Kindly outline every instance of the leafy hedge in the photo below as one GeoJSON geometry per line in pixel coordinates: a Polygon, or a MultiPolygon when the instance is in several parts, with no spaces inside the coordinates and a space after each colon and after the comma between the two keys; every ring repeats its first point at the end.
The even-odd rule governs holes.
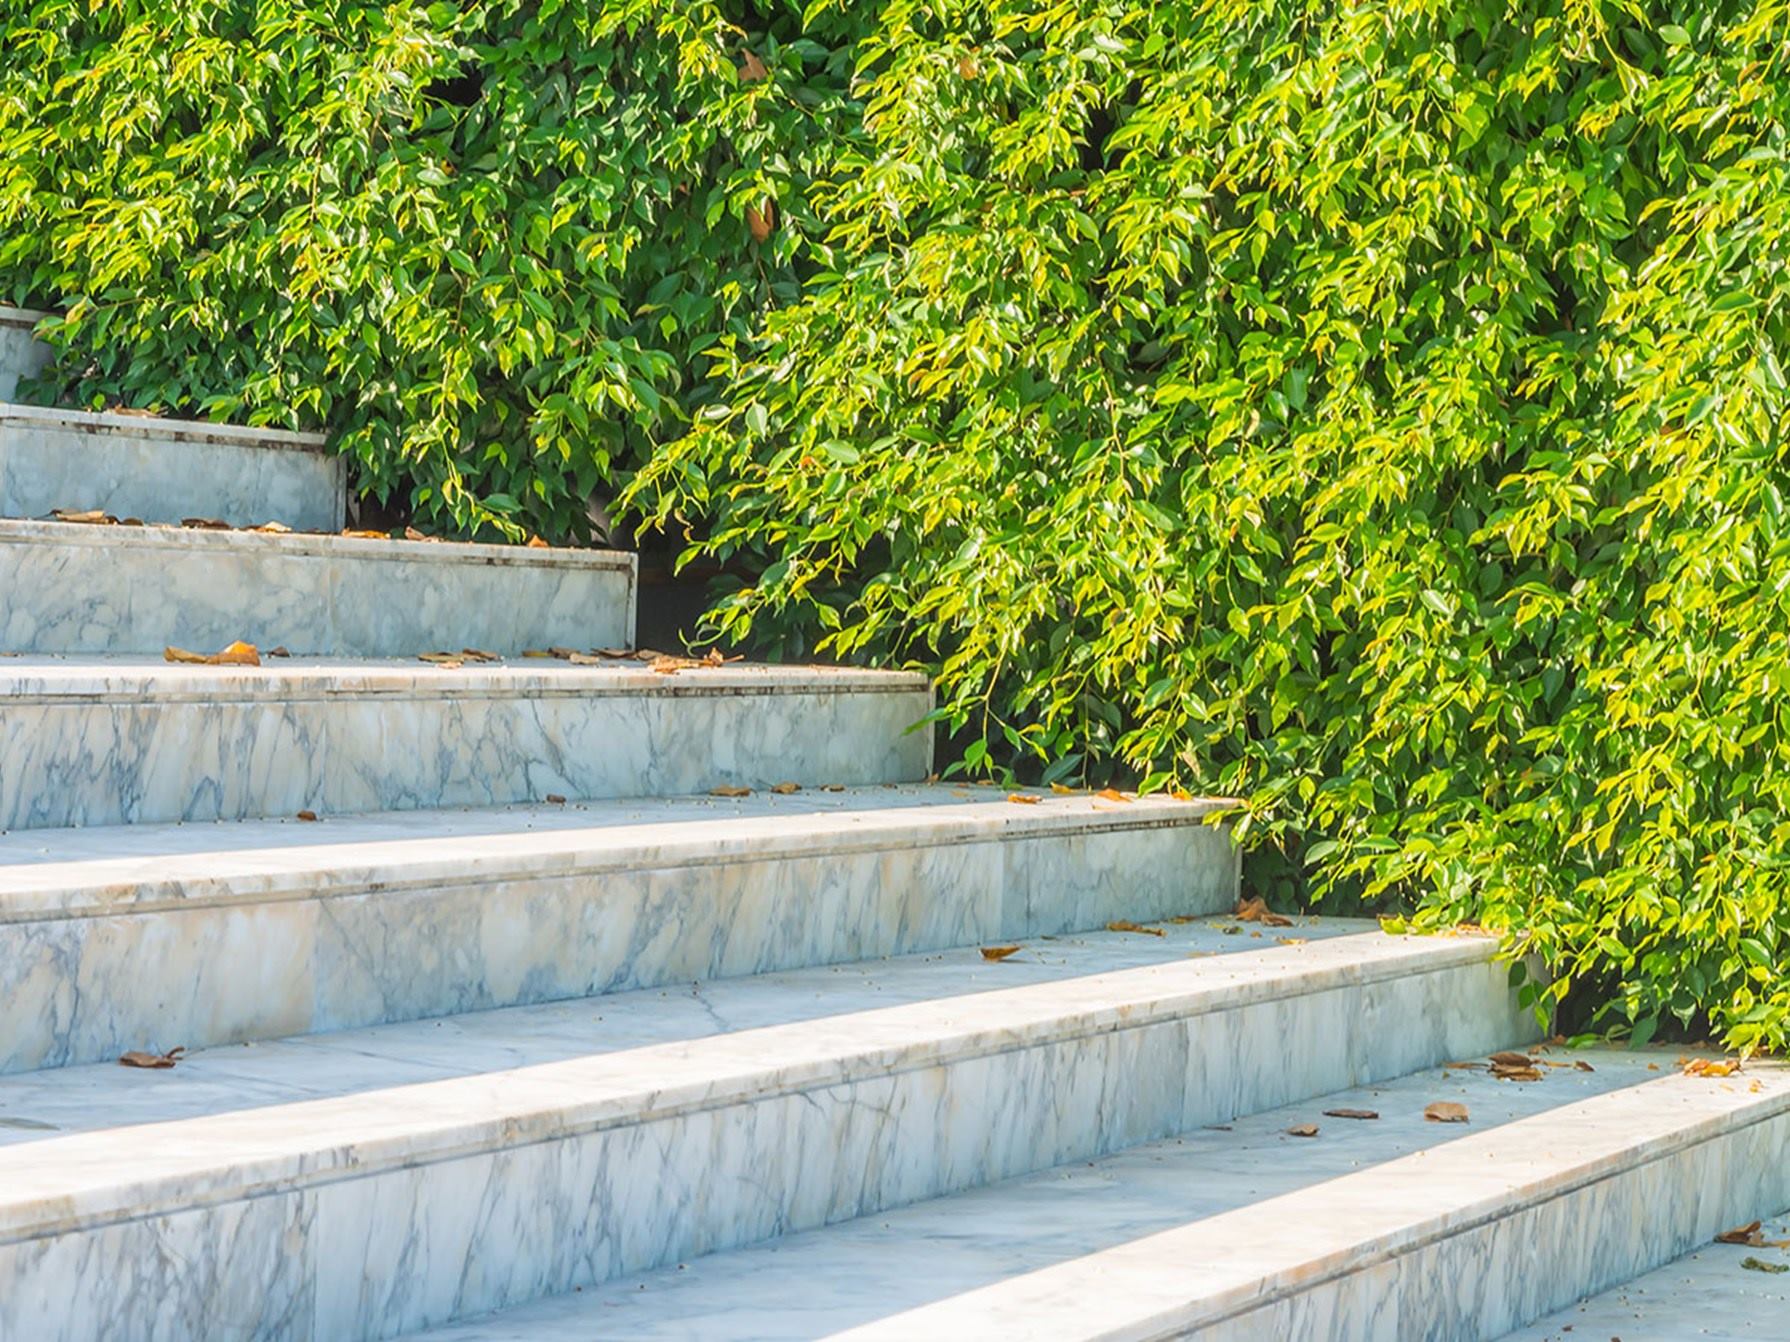
{"type": "Polygon", "coordinates": [[[431,5],[330,0],[14,0],[0,17],[0,298],[67,306],[68,396],[81,402],[126,404],[331,432],[373,495],[397,495],[439,526],[584,534],[586,497],[681,427],[711,392],[701,351],[723,331],[745,329],[760,309],[794,298],[808,178],[858,122],[845,90],[851,59],[837,25],[702,0],[492,0],[431,5]]]}
{"type": "Polygon", "coordinates": [[[895,3],[859,47],[869,136],[819,193],[838,257],[801,300],[721,351],[727,395],[637,477],[631,498],[656,519],[701,519],[702,552],[764,567],[717,610],[727,631],[813,632],[840,654],[939,661],[947,718],[971,737],[965,763],[1031,759],[1050,779],[1123,764],[1147,779],[1244,797],[1249,838],[1306,866],[1316,896],[1415,900],[1419,926],[1481,920],[1547,961],[1557,978],[1524,989],[1542,1008],[1586,991],[1616,1030],[1713,1029],[1741,1050],[1790,1044],[1790,647],[1790,529],[1784,449],[1790,237],[1790,5],[1437,0],[895,3]]]}
{"type": "Polygon", "coordinates": [[[1481,920],[1551,966],[1537,1006],[1602,1004],[1601,1028],[1714,1030],[1743,1050],[1790,1045],[1790,686],[1785,344],[1790,212],[1790,1],[1443,0],[1064,0],[742,6],[699,0],[364,5],[332,0],[19,0],[0,24],[0,294],[69,306],[67,393],[333,429],[375,494],[413,487],[417,508],[454,525],[581,535],[585,492],[625,479],[628,507],[752,578],[716,607],[723,633],[935,668],[966,767],[1061,779],[1109,774],[1238,795],[1260,880],[1282,859],[1300,891],[1327,906],[1407,907],[1419,927],[1481,920]]]}

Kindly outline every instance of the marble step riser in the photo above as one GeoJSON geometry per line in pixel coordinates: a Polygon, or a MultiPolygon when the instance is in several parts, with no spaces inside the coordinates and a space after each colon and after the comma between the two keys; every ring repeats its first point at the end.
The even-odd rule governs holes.
{"type": "Polygon", "coordinates": [[[1539,1203],[1488,1208],[1476,1226],[1447,1233],[1400,1253],[1365,1247],[1348,1262],[1313,1265],[1310,1282],[1272,1302],[1216,1320],[1200,1310],[1141,1329],[1135,1326],[1088,1334],[1104,1341],[1191,1338],[1204,1342],[1249,1342],[1266,1337],[1321,1337],[1342,1342],[1373,1342],[1390,1336],[1490,1340],[1574,1302],[1643,1274],[1790,1201],[1790,1116],[1782,1113],[1670,1149],[1647,1152],[1620,1167],[1587,1170],[1579,1185],[1539,1203]]]}
{"type": "MultiPolygon", "coordinates": [[[[128,1049],[206,1046],[1028,937],[1134,920],[1227,911],[1236,899],[1237,860],[1226,831],[1191,820],[1171,826],[1071,830],[996,841],[936,842],[922,830],[877,844],[836,844],[822,851],[593,867],[572,856],[504,871],[441,873],[420,885],[400,869],[318,873],[315,881],[281,886],[251,880],[240,897],[228,882],[155,892],[166,905],[135,913],[0,921],[0,990],[14,1024],[0,1039],[0,1073],[108,1059],[128,1049]]],[[[103,908],[107,892],[97,889],[78,902],[103,908]]]]}
{"type": "Polygon", "coordinates": [[[1500,966],[1479,959],[1451,968],[1356,983],[1182,1016],[1003,1048],[992,1040],[903,1067],[878,1056],[868,1074],[748,1098],[738,1085],[712,1103],[581,1132],[305,1182],[271,1180],[233,1196],[227,1179],[195,1188],[185,1209],[171,1208],[167,1190],[145,1190],[141,1215],[0,1245],[0,1333],[54,1341],[91,1336],[104,1321],[128,1316],[141,1339],[188,1337],[201,1319],[209,1337],[376,1338],[1042,1168],[1486,1049],[1524,1033],[1500,966]]]}
{"type": "Polygon", "coordinates": [[[439,650],[478,649],[503,654],[554,646],[629,647],[633,637],[634,574],[631,557],[546,558],[526,549],[500,558],[489,546],[459,547],[337,538],[314,539],[230,533],[171,533],[124,528],[0,523],[0,589],[10,594],[0,613],[0,651],[19,653],[160,653],[168,644],[209,652],[241,639],[265,650],[283,646],[293,653],[351,657],[401,657],[439,650]]]}
{"type": "Polygon", "coordinates": [[[336,532],[345,525],[346,461],[326,453],[319,437],[127,416],[0,405],[0,517],[47,518],[54,510],[79,511],[99,510],[148,523],[177,523],[197,516],[241,527],[277,522],[298,531],[336,532]]]}
{"type": "Polygon", "coordinates": [[[927,690],[706,690],[666,676],[641,689],[454,689],[424,672],[410,691],[207,697],[201,677],[189,698],[31,693],[27,684],[12,691],[0,720],[0,829],[290,816],[303,809],[323,815],[539,801],[554,794],[574,799],[699,793],[721,784],[765,787],[782,780],[850,785],[920,781],[931,769],[931,733],[907,730],[931,709],[927,690]]]}
{"type": "Polygon", "coordinates": [[[0,305],[0,402],[12,401],[20,381],[35,376],[50,364],[51,352],[49,346],[36,340],[32,334],[33,325],[45,314],[0,305]]]}

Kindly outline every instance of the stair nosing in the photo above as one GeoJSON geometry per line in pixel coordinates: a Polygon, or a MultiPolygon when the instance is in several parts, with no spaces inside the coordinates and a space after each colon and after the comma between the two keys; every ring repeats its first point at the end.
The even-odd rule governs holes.
{"type": "Polygon", "coordinates": [[[328,455],[328,438],[322,434],[266,427],[227,424],[150,415],[123,414],[113,411],[95,411],[0,402],[0,429],[16,424],[37,427],[58,427],[108,435],[157,438],[175,441],[206,441],[252,448],[256,447],[328,455]]]}
{"type": "Polygon", "coordinates": [[[498,1147],[509,1150],[746,1102],[987,1057],[1340,989],[1446,972],[1492,959],[1498,947],[1491,939],[1466,938],[1423,944],[1362,932],[1307,945],[1235,952],[1220,959],[1235,970],[1270,970],[1243,983],[1211,981],[1215,960],[1178,961],[708,1036],[703,1038],[360,1093],[196,1116],[127,1128],[142,1140],[127,1154],[103,1149],[116,1144],[116,1129],[99,1129],[0,1148],[0,1169],[42,1170],[73,1145],[92,1148],[110,1172],[96,1180],[91,1162],[76,1167],[89,1181],[81,1191],[33,1196],[20,1200],[67,1214],[0,1206],[0,1246],[168,1213],[361,1178],[386,1170],[440,1164],[498,1147]],[[478,1104],[497,1076],[544,1092],[576,1088],[578,1098],[486,1106],[481,1115],[399,1124],[388,1115],[422,1110],[438,1096],[478,1104]],[[205,1150],[205,1158],[143,1176],[156,1142],[178,1133],[205,1150]],[[303,1118],[306,1139],[280,1134],[251,1138],[207,1137],[207,1127],[273,1121],[290,1127],[303,1118]],[[1006,1010],[1005,1021],[957,1026],[938,1014],[970,1001],[1006,1010]],[[792,1035],[783,1061],[748,1051],[746,1065],[728,1064],[726,1051],[792,1035]],[[836,1031],[848,1022],[854,1043],[800,1042],[824,1025],[836,1031]],[[592,1072],[627,1073],[610,1081],[612,1094],[591,1098],[592,1072]],[[1060,1003],[1067,989],[1106,994],[1102,1001],[1060,1003]],[[649,1059],[671,1075],[650,1084],[637,1076],[649,1059]],[[908,1037],[871,1043],[869,1035],[905,1031],[908,1037]],[[1370,944],[1385,948],[1368,961],[1354,954],[1370,944]],[[183,1190],[195,1179],[207,1185],[202,1197],[183,1190]],[[1325,957],[1342,963],[1300,965],[1298,961],[1325,957]],[[159,1197],[148,1196],[149,1181],[164,1186],[159,1197]],[[106,1203],[73,1211],[82,1200],[106,1203]]]}

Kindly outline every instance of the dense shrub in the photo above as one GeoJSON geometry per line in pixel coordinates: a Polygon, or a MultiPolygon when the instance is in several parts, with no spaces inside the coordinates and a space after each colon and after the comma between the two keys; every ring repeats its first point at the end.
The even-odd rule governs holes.
{"type": "Polygon", "coordinates": [[[1415,900],[1421,925],[1483,920],[1556,972],[1541,1005],[1587,987],[1611,1008],[1599,1023],[1648,1037],[1662,1021],[1752,1048],[1790,1043],[1790,682],[1785,350],[1790,210],[1790,7],[1781,0],[1680,4],[1450,0],[1203,0],[938,3],[893,0],[859,47],[868,137],[817,192],[837,252],[803,297],[720,351],[728,394],[638,476],[633,501],[655,519],[698,523],[699,551],[763,569],[717,608],[724,629],[820,639],[838,654],[937,662],[948,720],[969,734],[968,767],[1014,762],[1056,778],[1127,765],[1154,787],[1177,784],[1243,796],[1247,837],[1306,865],[1315,891],[1415,900]]]}
{"type": "Polygon", "coordinates": [[[808,176],[858,120],[844,94],[851,56],[827,20],[801,33],[794,11],[707,0],[489,0],[431,5],[334,0],[13,0],[0,9],[0,298],[67,308],[63,394],[84,403],[119,403],[331,432],[374,495],[398,494],[435,525],[583,534],[586,496],[681,426],[710,395],[702,349],[771,303],[793,299],[808,176]]]}

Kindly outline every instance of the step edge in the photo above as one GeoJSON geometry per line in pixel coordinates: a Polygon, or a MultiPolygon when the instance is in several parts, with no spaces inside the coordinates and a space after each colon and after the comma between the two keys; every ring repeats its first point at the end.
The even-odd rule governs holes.
{"type": "Polygon", "coordinates": [[[62,428],[112,436],[143,437],[179,442],[213,442],[223,445],[303,452],[307,454],[329,456],[326,434],[151,415],[137,415],[0,402],[0,432],[12,426],[62,428]]]}
{"type": "Polygon", "coordinates": [[[0,517],[0,544],[119,549],[214,551],[263,559],[268,555],[413,563],[426,562],[484,567],[559,568],[637,574],[638,556],[630,551],[496,545],[491,543],[374,538],[310,532],[262,532],[246,529],[208,529],[159,524],[136,526],[90,524],[50,520],[0,517]]]}
{"type": "MultiPolygon", "coordinates": [[[[718,1067],[702,1073],[700,1054],[776,1032],[801,1036],[821,1022],[851,1021],[862,1033],[891,1026],[891,1018],[938,1010],[952,998],[858,1012],[508,1071],[417,1083],[357,1094],[83,1133],[0,1148],[0,1171],[13,1164],[39,1172],[69,1145],[92,1146],[131,1130],[148,1146],[172,1131],[208,1153],[224,1150],[226,1138],[204,1141],[204,1128],[247,1120],[285,1119],[301,1111],[309,1133],[322,1134],[331,1120],[350,1129],[335,1140],[262,1138],[264,1148],[283,1141],[285,1149],[242,1152],[232,1163],[212,1158],[191,1168],[89,1183],[82,1190],[30,1198],[63,1214],[28,1213],[0,1199],[0,1246],[88,1231],[101,1226],[369,1177],[387,1170],[443,1164],[494,1148],[517,1149],[691,1113],[987,1057],[1378,983],[1470,969],[1493,959],[1496,943],[1472,944],[1464,939],[1414,954],[1283,972],[1243,984],[1205,984],[1149,998],[1069,1011],[1034,1005],[1032,1033],[1015,1039],[1015,1022],[950,1032],[934,1023],[919,1040],[836,1050],[828,1057],[765,1062],[717,1079],[718,1067]],[[693,1081],[622,1088],[602,1099],[583,1097],[548,1108],[516,1106],[502,1114],[356,1138],[351,1133],[364,1116],[326,1112],[366,1105],[378,1096],[388,1112],[451,1090],[473,1091],[497,1076],[589,1088],[577,1071],[635,1069],[653,1053],[698,1073],[693,1081]],[[784,1073],[771,1088],[761,1084],[773,1066],[784,1073]],[[200,1198],[182,1194],[196,1180],[206,1187],[200,1198]]],[[[997,996],[1032,998],[1060,993],[1066,984],[1106,986],[1099,981],[1187,968],[1186,961],[973,995],[984,1003],[997,996]]],[[[1241,952],[1226,958],[1239,965],[1240,957],[1293,955],[1307,947],[1241,952]]],[[[1365,933],[1315,944],[1332,948],[1379,934],[1365,933]]]]}
{"type": "MultiPolygon", "coordinates": [[[[990,811],[984,816],[909,817],[901,814],[921,808],[811,812],[809,818],[841,821],[841,827],[786,836],[753,834],[566,845],[557,849],[548,844],[519,853],[511,846],[517,837],[570,838],[603,830],[505,831],[475,836],[492,844],[491,852],[448,859],[360,857],[356,849],[438,843],[438,837],[304,847],[313,865],[266,874],[254,869],[156,880],[97,879],[84,883],[66,880],[0,889],[0,925],[261,905],[426,890],[451,882],[458,889],[473,889],[529,876],[568,879],[644,869],[693,869],[738,863],[856,855],[918,847],[942,847],[1193,828],[1228,828],[1207,819],[1224,804],[1198,800],[1143,807],[1134,812],[1078,811],[1061,814],[995,816],[994,807],[1019,810],[1006,802],[964,802],[990,811]],[[868,833],[843,828],[846,818],[897,816],[868,833]],[[181,892],[119,900],[120,888],[162,891],[178,885],[181,892]],[[235,885],[259,879],[256,890],[236,893],[235,885]]],[[[28,876],[37,865],[49,870],[153,860],[148,856],[20,865],[17,870],[28,876]]],[[[769,817],[715,817],[658,822],[665,828],[686,829],[769,817]]],[[[247,857],[270,849],[223,849],[154,858],[159,864],[226,853],[247,857]]]]}

